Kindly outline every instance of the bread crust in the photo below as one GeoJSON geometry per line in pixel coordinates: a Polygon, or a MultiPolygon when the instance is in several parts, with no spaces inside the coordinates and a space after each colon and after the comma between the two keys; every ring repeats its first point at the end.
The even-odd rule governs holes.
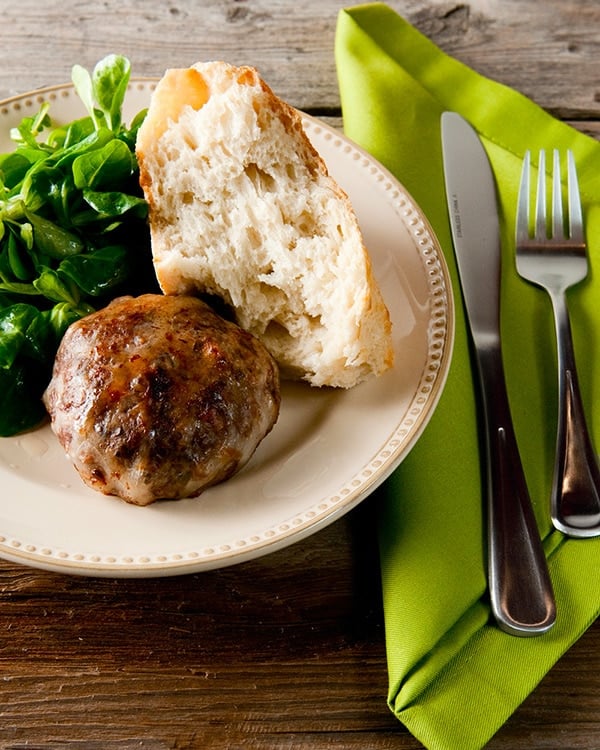
{"type": "Polygon", "coordinates": [[[139,132],[136,151],[140,168],[140,182],[148,203],[154,263],[159,284],[166,294],[210,293],[222,297],[233,310],[239,324],[261,339],[279,364],[284,376],[301,378],[317,386],[352,387],[368,377],[381,374],[393,364],[390,316],[374,277],[371,261],[349,198],[329,174],[326,165],[304,132],[300,113],[275,94],[252,66],[235,67],[219,61],[196,64],[189,69],[167,71],[154,93],[146,120],[139,132]]]}

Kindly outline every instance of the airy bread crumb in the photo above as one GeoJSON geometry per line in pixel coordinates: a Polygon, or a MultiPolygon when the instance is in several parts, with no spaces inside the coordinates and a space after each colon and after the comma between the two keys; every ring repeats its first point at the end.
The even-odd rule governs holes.
{"type": "Polygon", "coordinates": [[[276,360],[284,376],[304,379],[317,386],[350,387],[389,368],[393,360],[390,318],[372,273],[371,263],[351,204],[305,135],[299,113],[276,96],[253,68],[211,62],[167,71],[153,95],[149,111],[138,136],[137,147],[141,184],[149,204],[153,255],[158,282],[166,294],[208,293],[220,296],[234,311],[238,324],[261,339],[276,360]]]}

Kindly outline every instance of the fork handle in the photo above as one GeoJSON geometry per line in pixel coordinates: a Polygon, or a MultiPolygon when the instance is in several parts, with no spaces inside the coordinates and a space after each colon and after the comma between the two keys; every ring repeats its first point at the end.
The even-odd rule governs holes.
{"type": "Polygon", "coordinates": [[[565,294],[552,295],[557,338],[559,407],[555,464],[551,505],[551,513],[554,526],[565,534],[575,537],[590,537],[600,535],[600,471],[587,426],[580,391],[575,362],[575,358],[565,294]]]}
{"type": "Polygon", "coordinates": [[[544,633],[552,627],[557,615],[551,581],[522,466],[514,431],[505,384],[500,347],[494,344],[478,350],[478,368],[483,399],[488,471],[487,482],[488,506],[488,575],[492,611],[500,627],[506,632],[524,636],[544,633]]]}

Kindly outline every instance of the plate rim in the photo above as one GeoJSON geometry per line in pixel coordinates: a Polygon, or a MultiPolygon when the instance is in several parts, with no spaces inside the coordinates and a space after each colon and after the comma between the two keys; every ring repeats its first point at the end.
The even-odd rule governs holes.
{"type": "MultiPolygon", "coordinates": [[[[348,490],[344,498],[315,518],[292,517],[283,533],[269,535],[267,531],[253,545],[241,544],[222,545],[218,553],[202,556],[199,552],[117,559],[112,556],[84,555],[59,550],[39,549],[0,532],[0,557],[21,564],[56,572],[99,577],[155,577],[180,575],[225,567],[269,554],[299,541],[324,528],[356,507],[392,474],[413,448],[434,413],[446,383],[453,353],[455,330],[455,304],[450,274],[441,245],[428,219],[406,188],[384,165],[340,131],[314,116],[300,111],[310,140],[310,129],[328,139],[336,139],[369,169],[378,181],[386,181],[399,195],[404,207],[405,225],[411,234],[425,272],[428,263],[427,278],[430,305],[427,358],[417,386],[409,401],[407,413],[415,402],[416,395],[422,391],[428,366],[436,371],[433,382],[428,385],[426,402],[415,417],[416,426],[410,431],[410,436],[387,460],[381,470],[364,479],[355,491],[348,490]],[[431,341],[437,337],[437,348],[431,341]],[[436,363],[432,363],[434,348],[436,363]]],[[[0,116],[8,114],[12,105],[19,112],[21,103],[31,106],[56,97],[67,89],[72,93],[75,87],[72,82],[46,86],[0,100],[0,116]]],[[[150,90],[158,83],[159,78],[132,76],[127,89],[150,90]]],[[[396,426],[384,445],[389,446],[403,419],[396,426]]],[[[286,522],[278,522],[282,529],[286,522]]]]}

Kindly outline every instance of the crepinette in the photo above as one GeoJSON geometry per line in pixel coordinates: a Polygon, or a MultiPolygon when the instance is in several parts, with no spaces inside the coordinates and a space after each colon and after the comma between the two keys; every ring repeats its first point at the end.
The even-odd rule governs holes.
{"type": "Polygon", "coordinates": [[[146,294],[136,297],[120,297],[102,309],[70,325],[62,341],[53,367],[53,377],[43,397],[57,438],[85,483],[102,493],[116,495],[132,504],[147,505],[159,499],[181,499],[198,495],[206,488],[229,478],[245,464],[278,419],[280,402],[278,367],[263,345],[253,336],[214,312],[210,307],[195,297],[146,294]]]}
{"type": "Polygon", "coordinates": [[[184,69],[168,69],[153,93],[147,117],[139,131],[136,150],[140,169],[140,181],[148,202],[154,264],[160,286],[165,294],[209,294],[219,296],[233,311],[239,325],[259,338],[276,360],[284,377],[303,379],[316,386],[351,387],[371,376],[383,373],[392,365],[393,355],[390,318],[374,276],[355,213],[345,193],[328,173],[326,166],[304,132],[300,113],[276,96],[252,67],[235,67],[222,62],[206,62],[184,69]]]}

